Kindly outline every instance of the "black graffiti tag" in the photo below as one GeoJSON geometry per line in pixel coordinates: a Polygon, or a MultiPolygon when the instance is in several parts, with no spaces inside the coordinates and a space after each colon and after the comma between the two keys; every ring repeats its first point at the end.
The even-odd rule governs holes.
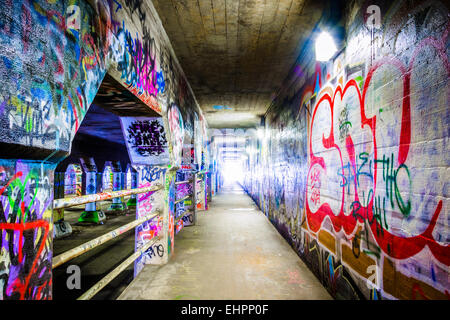
{"type": "Polygon", "coordinates": [[[163,245],[159,244],[160,245],[154,245],[149,248],[146,252],[150,257],[157,257],[155,256],[163,257],[164,255],[164,249],[163,245]]]}
{"type": "Polygon", "coordinates": [[[157,156],[163,153],[165,148],[167,145],[167,140],[165,134],[164,128],[158,120],[136,120],[129,126],[127,130],[128,134],[128,141],[135,150],[142,156],[157,156]]]}

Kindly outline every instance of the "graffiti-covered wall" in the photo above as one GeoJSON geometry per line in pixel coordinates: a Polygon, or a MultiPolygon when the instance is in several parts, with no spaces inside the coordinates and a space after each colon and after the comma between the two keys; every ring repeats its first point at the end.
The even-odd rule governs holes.
{"type": "Polygon", "coordinates": [[[0,300],[21,299],[49,299],[52,295],[52,214],[49,206],[53,198],[53,176],[54,164],[29,161],[5,160],[0,160],[0,300]]]}
{"type": "Polygon", "coordinates": [[[1,9],[0,22],[0,74],[2,81],[2,87],[0,91],[0,142],[42,149],[69,151],[71,141],[96,93],[106,71],[105,59],[107,44],[100,33],[101,23],[91,6],[83,1],[36,1],[32,0],[16,1],[1,0],[0,5],[1,9]]]}
{"type": "Polygon", "coordinates": [[[313,43],[291,72],[266,116],[265,134],[259,150],[262,160],[249,165],[260,165],[259,176],[246,177],[246,187],[273,223],[336,299],[448,299],[450,290],[449,275],[450,258],[449,205],[449,107],[449,7],[442,1],[363,1],[348,2],[345,12],[346,47],[328,63],[315,62],[313,43]],[[263,186],[260,195],[253,192],[255,182],[263,186]],[[380,15],[377,20],[377,7],[380,15]]]}
{"type": "MultiPolygon", "coordinates": [[[[43,159],[57,149],[56,158],[65,156],[70,152],[71,142],[97,92],[106,72],[143,101],[148,107],[165,116],[170,105],[177,105],[184,119],[187,133],[194,139],[194,122],[203,117],[193,94],[173,51],[169,41],[151,1],[81,0],[50,1],[44,0],[22,0],[18,1],[0,0],[0,75],[3,83],[0,92],[0,143],[7,144],[9,152],[20,159],[20,146],[41,151],[27,157],[43,159]]],[[[176,129],[175,135],[185,131],[176,129]]],[[[174,142],[183,138],[173,137],[174,142]]]]}
{"type": "MultiPolygon", "coordinates": [[[[93,0],[17,0],[0,0],[0,159],[34,159],[42,162],[29,162],[21,160],[0,160],[0,198],[2,206],[0,213],[0,299],[32,299],[51,298],[51,241],[46,238],[52,229],[51,206],[54,167],[43,160],[50,161],[55,165],[70,153],[73,139],[100,87],[106,72],[162,117],[167,140],[157,142],[168,146],[171,164],[181,165],[182,141],[194,145],[198,141],[206,141],[206,123],[151,1],[93,0]]],[[[143,141],[138,146],[145,156],[151,153],[146,146],[154,142],[143,141]]],[[[153,126],[159,135],[161,128],[153,126]]]]}

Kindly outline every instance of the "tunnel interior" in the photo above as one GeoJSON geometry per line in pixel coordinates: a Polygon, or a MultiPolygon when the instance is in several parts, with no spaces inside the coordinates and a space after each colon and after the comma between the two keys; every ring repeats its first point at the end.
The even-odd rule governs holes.
{"type": "Polygon", "coordinates": [[[450,300],[449,150],[450,8],[448,1],[402,0],[397,1],[257,0],[224,1],[26,0],[0,2],[0,300],[91,299],[236,299],[309,298],[357,300],[450,300]],[[82,277],[76,277],[76,265],[82,269],[82,277]]]}

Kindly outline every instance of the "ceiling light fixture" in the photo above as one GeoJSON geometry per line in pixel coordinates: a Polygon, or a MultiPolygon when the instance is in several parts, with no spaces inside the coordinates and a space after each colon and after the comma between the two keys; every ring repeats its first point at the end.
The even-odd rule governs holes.
{"type": "Polygon", "coordinates": [[[316,60],[321,61],[327,61],[333,57],[337,50],[336,46],[333,39],[329,33],[325,31],[323,31],[316,39],[315,44],[315,48],[316,60]]]}

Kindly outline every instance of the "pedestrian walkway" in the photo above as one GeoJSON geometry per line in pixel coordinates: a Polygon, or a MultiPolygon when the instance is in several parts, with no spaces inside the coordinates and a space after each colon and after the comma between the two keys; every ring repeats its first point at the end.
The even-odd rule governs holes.
{"type": "Polygon", "coordinates": [[[119,296],[119,300],[132,299],[164,299],[168,300],[179,299],[193,300],[198,299],[206,300],[267,299],[285,300],[294,299],[333,299],[326,290],[289,245],[276,230],[267,218],[255,205],[242,189],[224,188],[213,198],[208,211],[197,212],[197,224],[183,229],[175,238],[175,251],[168,264],[161,266],[146,266],[143,270],[119,296]]]}

